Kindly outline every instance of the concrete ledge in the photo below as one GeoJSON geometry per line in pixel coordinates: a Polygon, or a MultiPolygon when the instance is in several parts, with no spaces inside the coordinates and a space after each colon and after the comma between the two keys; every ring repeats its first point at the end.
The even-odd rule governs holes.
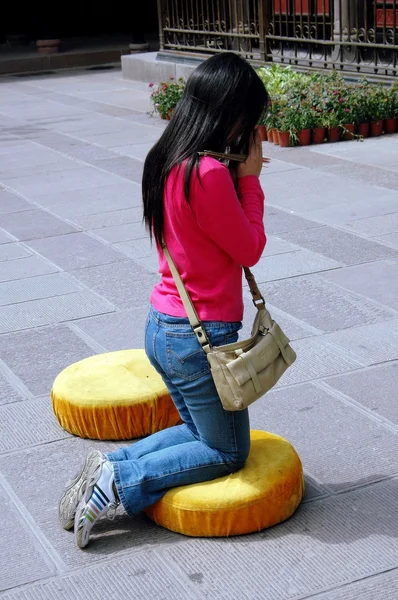
{"type": "Polygon", "coordinates": [[[122,56],[122,72],[124,78],[144,82],[157,84],[162,81],[167,81],[171,76],[177,79],[180,77],[188,78],[200,61],[195,60],[180,62],[174,62],[170,60],[164,59],[159,60],[159,54],[156,52],[146,52],[142,53],[122,56]]]}
{"type": "Polygon", "coordinates": [[[128,45],[113,48],[93,49],[83,49],[78,51],[62,52],[55,54],[40,54],[34,53],[30,56],[14,56],[10,55],[9,60],[0,60],[0,75],[9,75],[27,73],[46,72],[54,70],[86,67],[119,63],[120,59],[123,54],[129,52],[128,45]]]}

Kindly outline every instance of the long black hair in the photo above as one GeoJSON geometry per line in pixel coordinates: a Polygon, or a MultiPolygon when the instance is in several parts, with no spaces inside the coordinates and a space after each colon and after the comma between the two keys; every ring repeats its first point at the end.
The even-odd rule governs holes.
{"type": "Polygon", "coordinates": [[[251,136],[257,123],[268,103],[268,95],[263,83],[248,62],[236,54],[227,52],[213,56],[198,66],[189,78],[182,96],[164,133],[150,151],[145,162],[142,180],[144,220],[151,237],[154,236],[157,243],[161,243],[164,224],[163,197],[166,178],[172,169],[186,160],[185,179],[185,195],[188,202],[191,173],[194,168],[198,169],[200,159],[198,152],[206,150],[224,153],[228,146],[233,154],[247,151],[251,136]]]}

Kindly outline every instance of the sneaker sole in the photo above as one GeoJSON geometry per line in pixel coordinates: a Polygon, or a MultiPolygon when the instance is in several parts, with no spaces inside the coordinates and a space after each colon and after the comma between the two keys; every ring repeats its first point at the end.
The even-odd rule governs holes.
{"type": "Polygon", "coordinates": [[[101,470],[102,465],[99,465],[91,476],[90,486],[86,486],[84,494],[81,499],[77,508],[74,523],[75,543],[80,549],[84,549],[88,545],[90,537],[91,529],[88,532],[83,523],[81,527],[79,524],[86,510],[86,501],[91,495],[101,475],[102,469],[101,470]]]}
{"type": "Polygon", "coordinates": [[[83,465],[80,471],[72,481],[67,485],[59,502],[58,510],[58,514],[61,525],[65,530],[73,530],[76,511],[78,505],[86,490],[87,479],[87,475],[96,458],[98,460],[100,453],[97,451],[93,451],[87,456],[83,465]],[[75,495],[75,500],[72,499],[75,495]]]}

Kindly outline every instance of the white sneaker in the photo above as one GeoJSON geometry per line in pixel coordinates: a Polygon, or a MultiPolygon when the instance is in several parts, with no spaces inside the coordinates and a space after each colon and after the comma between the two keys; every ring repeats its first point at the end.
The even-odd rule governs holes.
{"type": "Polygon", "coordinates": [[[93,464],[87,475],[87,485],[85,493],[77,508],[74,524],[75,540],[78,547],[83,548],[87,546],[89,542],[90,533],[93,527],[99,519],[107,514],[110,509],[115,509],[120,503],[118,498],[114,480],[114,470],[111,462],[105,459],[101,464],[93,464]]]}
{"type": "Polygon", "coordinates": [[[87,479],[87,475],[90,469],[97,466],[106,459],[105,455],[101,452],[97,451],[92,451],[87,456],[78,473],[73,480],[68,483],[60,499],[58,506],[58,512],[60,523],[65,530],[73,529],[76,509],[86,490],[87,479]]]}

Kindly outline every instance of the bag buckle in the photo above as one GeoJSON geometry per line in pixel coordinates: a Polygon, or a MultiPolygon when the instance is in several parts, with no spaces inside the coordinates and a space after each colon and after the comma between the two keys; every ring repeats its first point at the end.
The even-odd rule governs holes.
{"type": "Polygon", "coordinates": [[[211,346],[209,340],[205,331],[201,324],[196,326],[197,327],[193,327],[193,330],[195,334],[200,345],[205,352],[209,350],[210,350],[211,346]],[[206,346],[208,347],[206,350],[206,346]]]}
{"type": "Polygon", "coordinates": [[[265,300],[261,294],[260,298],[255,298],[253,297],[252,301],[255,307],[259,310],[263,308],[265,308],[265,300]]]}

